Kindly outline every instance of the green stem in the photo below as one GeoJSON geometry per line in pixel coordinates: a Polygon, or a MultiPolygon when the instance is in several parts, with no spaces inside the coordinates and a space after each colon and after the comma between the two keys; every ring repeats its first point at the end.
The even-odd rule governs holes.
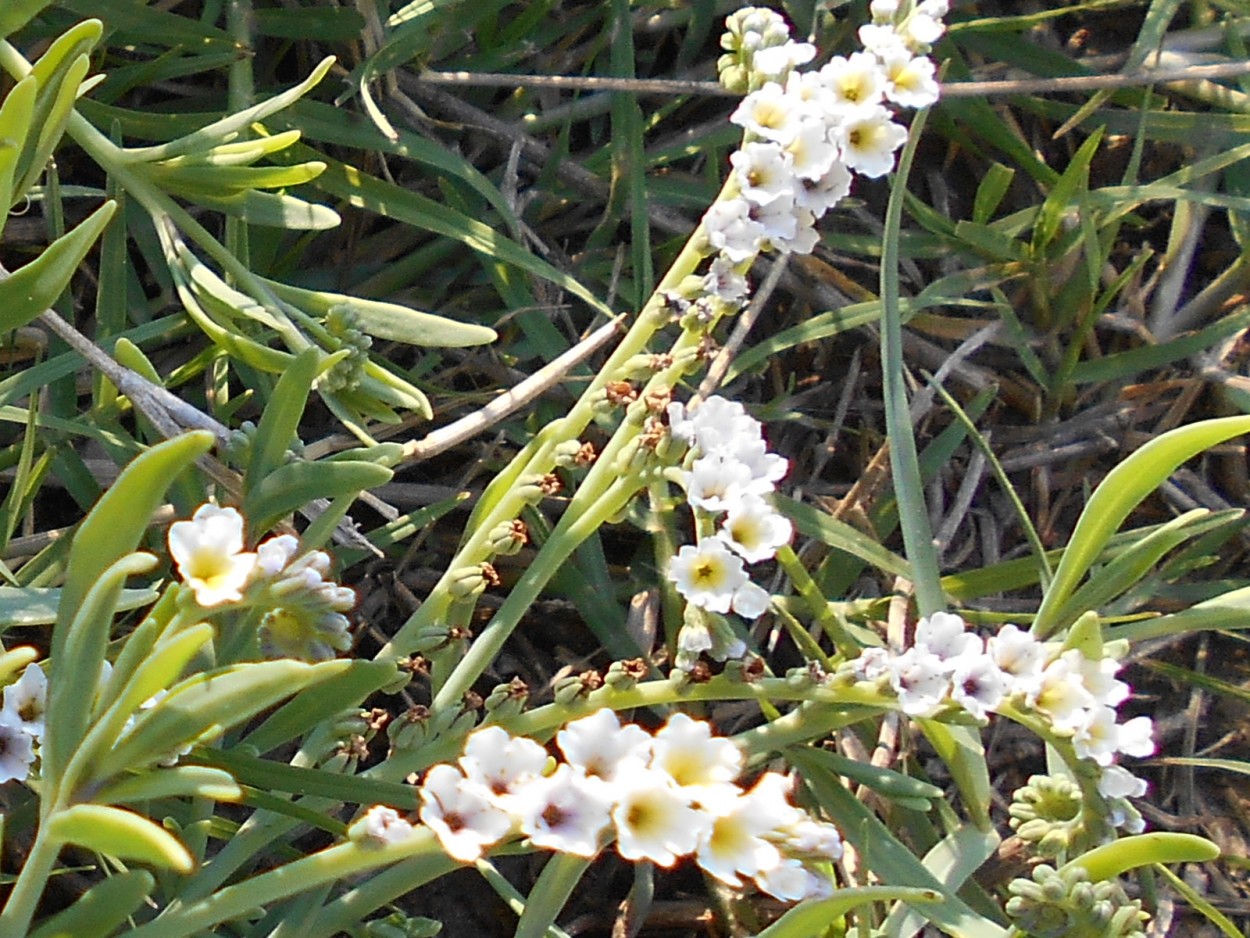
{"type": "Polygon", "coordinates": [[[18,877],[0,915],[0,938],[23,938],[26,934],[60,850],[60,844],[53,843],[44,835],[47,828],[45,820],[36,835],[34,844],[25,859],[18,877]]]}
{"type": "Polygon", "coordinates": [[[912,566],[915,592],[919,615],[926,616],[944,609],[946,604],[940,581],[939,565],[926,505],[915,440],[908,407],[903,349],[899,275],[900,234],[907,179],[928,111],[920,111],[913,120],[910,134],[899,160],[886,213],[882,252],[880,289],[882,305],[881,348],[884,405],[892,475],[897,496],[900,523],[907,557],[912,566]]]}
{"type": "Polygon", "coordinates": [[[546,863],[527,899],[513,938],[543,938],[551,934],[553,923],[593,860],[566,853],[556,853],[546,863]]]}
{"type": "MultiPolygon", "coordinates": [[[[847,632],[833,611],[830,603],[807,571],[804,565],[791,546],[783,545],[777,552],[776,559],[808,606],[814,619],[830,637],[840,654],[847,658],[856,656],[860,647],[847,632]]],[[[817,658],[828,662],[823,652],[817,658]]]]}
{"type": "MultiPolygon", "coordinates": [[[[396,844],[364,845],[351,841],[334,846],[224,888],[199,901],[184,905],[174,903],[154,920],[128,933],[130,938],[180,938],[198,933],[257,908],[264,908],[277,901],[324,884],[366,873],[378,867],[408,859],[443,856],[442,848],[431,830],[419,826],[408,839],[396,844]]],[[[431,864],[431,877],[445,871],[439,864],[431,864]]]]}

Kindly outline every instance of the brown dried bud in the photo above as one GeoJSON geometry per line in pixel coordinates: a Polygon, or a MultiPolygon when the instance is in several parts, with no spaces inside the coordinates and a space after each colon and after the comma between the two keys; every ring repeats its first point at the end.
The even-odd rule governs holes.
{"type": "Polygon", "coordinates": [[[589,442],[584,442],[578,450],[574,458],[575,464],[580,467],[586,467],[592,464],[597,457],[597,453],[593,444],[589,442]]]}
{"type": "Polygon", "coordinates": [[[620,380],[608,382],[605,386],[605,392],[608,402],[614,406],[620,407],[628,405],[638,398],[638,392],[631,382],[620,380]]]}

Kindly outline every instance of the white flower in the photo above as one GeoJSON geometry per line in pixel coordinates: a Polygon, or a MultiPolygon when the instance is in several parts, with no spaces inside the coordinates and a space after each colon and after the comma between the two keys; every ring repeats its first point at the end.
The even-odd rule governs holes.
{"type": "Polygon", "coordinates": [[[18,681],[4,688],[3,695],[3,709],[17,718],[23,730],[35,740],[41,740],[45,729],[45,716],[47,692],[47,678],[39,664],[33,663],[27,665],[18,681]]]}
{"type": "Polygon", "coordinates": [[[950,689],[948,673],[942,660],[922,647],[914,646],[896,657],[889,664],[890,682],[896,693],[901,711],[910,716],[928,717],[936,713],[950,689]]]}
{"type": "Polygon", "coordinates": [[[698,546],[684,545],[670,563],[667,576],[675,585],[678,591],[690,604],[715,612],[726,613],[730,610],[735,592],[749,581],[742,560],[731,552],[719,538],[711,537],[704,539],[698,546]]]}
{"type": "Polygon", "coordinates": [[[1104,797],[1113,799],[1144,796],[1148,790],[1148,786],[1145,780],[1138,777],[1128,770],[1117,764],[1104,767],[1098,781],[1098,790],[1104,797]]]}
{"type": "Polygon", "coordinates": [[[561,764],[551,776],[536,778],[521,787],[514,796],[513,809],[519,818],[520,830],[537,846],[585,857],[592,857],[598,852],[601,832],[608,826],[613,799],[607,786],[594,784],[569,764],[561,764]]]}
{"type": "Polygon", "coordinates": [[[895,29],[893,25],[874,23],[864,25],[860,27],[857,34],[861,44],[868,51],[883,59],[901,52],[911,54],[904,39],[895,29]]]}
{"type": "Polygon", "coordinates": [[[1032,635],[1012,624],[1006,624],[996,634],[987,640],[987,652],[998,668],[1008,676],[1010,681],[1008,693],[1034,694],[1040,686],[1046,655],[1045,646],[1032,635]]]}
{"type": "Polygon", "coordinates": [[[870,52],[857,52],[848,57],[836,56],[820,69],[819,74],[831,91],[836,105],[849,110],[871,107],[880,104],[885,94],[887,79],[878,58],[870,52]]]}
{"type": "Polygon", "coordinates": [[[1074,749],[1079,757],[1090,759],[1105,767],[1111,765],[1118,750],[1119,736],[1116,711],[1109,706],[1093,706],[1084,712],[1084,717],[1076,727],[1072,740],[1074,749]]]}
{"type": "Polygon", "coordinates": [[[296,554],[299,547],[298,538],[285,534],[271,537],[258,545],[256,555],[256,573],[268,577],[274,577],[284,570],[296,554]]]}
{"type": "Polygon", "coordinates": [[[980,637],[966,631],[966,624],[962,618],[954,614],[943,612],[936,612],[930,616],[920,619],[915,628],[915,644],[934,654],[948,665],[953,666],[958,659],[969,656],[980,656],[984,650],[984,645],[980,637]]]}
{"type": "Polygon", "coordinates": [[[714,735],[708,722],[695,720],[682,713],[674,713],[652,739],[650,768],[666,773],[680,787],[693,789],[692,796],[702,804],[700,789],[715,788],[734,782],[742,766],[742,751],[731,740],[714,735]]]}
{"type": "Polygon", "coordinates": [[[25,731],[21,719],[8,709],[2,709],[0,713],[0,783],[12,780],[25,781],[35,757],[33,737],[25,731]]]}
{"type": "Polygon", "coordinates": [[[812,61],[816,54],[816,48],[809,43],[801,43],[790,40],[782,44],[759,49],[755,53],[751,62],[753,71],[762,78],[776,80],[781,79],[793,69],[812,61]]]}
{"type": "Polygon", "coordinates": [[[1081,674],[1084,685],[1098,704],[1114,708],[1127,699],[1131,692],[1129,685],[1114,678],[1122,666],[1114,658],[1104,657],[1097,660],[1081,657],[1081,674]]]}
{"type": "Polygon", "coordinates": [[[700,867],[723,882],[736,888],[742,885],[739,874],[751,877],[780,863],[782,858],[776,846],[761,836],[772,828],[773,820],[768,804],[749,794],[739,793],[717,811],[712,826],[701,839],[697,848],[696,859],[700,867]]]}
{"type": "Polygon", "coordinates": [[[924,11],[923,4],[909,17],[901,25],[898,32],[911,49],[923,49],[938,40],[945,31],[945,27],[938,17],[924,11]]]}
{"type": "Polygon", "coordinates": [[[871,0],[869,7],[871,17],[874,22],[879,23],[891,23],[899,10],[899,0],[871,0]]]}
{"type": "Polygon", "coordinates": [[[904,48],[884,56],[882,62],[888,82],[885,94],[889,100],[903,107],[919,109],[935,103],[940,97],[940,87],[936,79],[936,67],[932,60],[924,56],[914,56],[904,48]]]}
{"type": "Polygon", "coordinates": [[[839,129],[839,141],[843,160],[848,167],[869,178],[876,178],[887,174],[894,167],[894,154],[907,140],[907,130],[891,120],[890,112],[880,105],[856,111],[839,129]]]}
{"type": "Polygon", "coordinates": [[[735,264],[726,256],[718,255],[711,263],[703,279],[703,289],[728,303],[737,304],[745,300],[749,293],[749,287],[746,276],[738,271],[735,264]]]}
{"type": "Polygon", "coordinates": [[[757,431],[754,438],[743,436],[735,440],[725,448],[725,452],[738,462],[746,466],[750,472],[751,482],[746,488],[746,492],[764,496],[773,491],[777,482],[784,477],[789,468],[789,461],[784,457],[767,451],[765,442],[757,431]]]}
{"type": "Polygon", "coordinates": [[[827,126],[823,121],[805,120],[800,123],[800,128],[784,151],[787,155],[791,177],[790,192],[800,206],[799,195],[804,182],[818,180],[824,176],[839,158],[839,147],[830,139],[827,126]]]}
{"type": "Polygon", "coordinates": [[[762,870],[753,877],[760,889],[782,901],[795,902],[810,898],[825,898],[832,894],[832,885],[826,878],[818,876],[796,859],[788,858],[775,865],[762,870]]]}
{"type": "Polygon", "coordinates": [[[839,160],[835,160],[823,176],[815,180],[802,180],[795,193],[796,205],[807,209],[819,217],[832,208],[850,192],[853,177],[846,165],[839,160]]]}
{"type": "Polygon", "coordinates": [[[413,826],[392,808],[381,805],[375,805],[368,810],[364,818],[364,831],[366,835],[385,844],[396,844],[406,840],[413,835],[413,826]]]}
{"type": "Polygon", "coordinates": [[[1153,723],[1150,717],[1144,716],[1138,716],[1118,725],[1116,749],[1118,753],[1136,758],[1146,758],[1155,752],[1156,746],[1153,736],[1153,723]]]}
{"type": "Polygon", "coordinates": [[[480,857],[483,851],[507,835],[513,827],[513,820],[509,814],[493,804],[486,789],[469,781],[453,765],[439,764],[428,771],[420,790],[421,804],[420,819],[435,832],[448,855],[463,862],[470,862],[480,857]]]}
{"type": "Polygon", "coordinates": [[[469,735],[459,763],[467,779],[485,788],[500,807],[507,807],[507,798],[518,787],[540,776],[546,767],[548,760],[547,750],[533,740],[523,737],[513,737],[499,726],[488,726],[477,729],[469,735]]]}
{"type": "Polygon", "coordinates": [[[824,859],[835,860],[841,857],[844,849],[840,834],[835,826],[829,823],[816,820],[802,812],[800,817],[788,823],[777,830],[774,836],[781,835],[786,852],[824,859]]]}
{"type": "Polygon", "coordinates": [[[672,435],[691,445],[701,455],[732,451],[748,443],[762,439],[761,424],[747,413],[740,403],[715,395],[705,399],[698,408],[688,414],[682,402],[674,402],[667,407],[672,435]]]}
{"type": "Polygon", "coordinates": [[[1082,679],[1083,656],[1078,649],[1070,649],[1049,663],[1043,671],[1038,688],[1027,696],[1028,703],[1046,715],[1057,732],[1070,734],[1076,732],[1087,717],[1087,711],[1097,703],[1082,679]]]}
{"type": "MultiPolygon", "coordinates": [[[[731,608],[734,613],[746,619],[756,619],[763,615],[771,606],[772,598],[768,591],[751,581],[747,581],[734,591],[731,603],[731,608]]],[[[740,657],[745,651],[745,644],[739,643],[736,647],[727,657],[740,657]]]]}
{"type": "Polygon", "coordinates": [[[750,488],[755,479],[749,466],[727,454],[718,452],[698,458],[681,478],[689,503],[694,506],[710,512],[724,511],[735,505],[750,488]]]}
{"type": "Polygon", "coordinates": [[[662,867],[671,867],[679,856],[692,853],[712,826],[713,816],[693,807],[690,791],[676,786],[667,774],[653,769],[646,769],[620,781],[617,790],[617,803],[611,814],[617,833],[617,851],[626,860],[648,860],[662,867]]]}
{"type": "Polygon", "coordinates": [[[610,784],[645,768],[650,753],[651,736],[634,724],[621,725],[615,713],[606,707],[587,717],[571,722],[557,734],[557,743],[567,761],[585,775],[610,784]]]}
{"type": "Polygon", "coordinates": [[[794,173],[791,156],[777,144],[772,142],[749,142],[729,157],[738,181],[741,195],[749,201],[757,205],[766,204],[779,197],[793,196],[794,186],[794,173]]]}
{"type": "Polygon", "coordinates": [[[727,516],[722,523],[720,536],[724,539],[730,548],[748,563],[754,563],[773,558],[780,547],[789,543],[793,534],[793,526],[787,518],[775,510],[761,496],[754,494],[745,494],[728,508],[727,516]]]}
{"type": "Polygon", "coordinates": [[[730,117],[731,122],[766,140],[772,140],[784,145],[789,142],[798,131],[803,113],[800,103],[786,93],[784,88],[776,82],[770,82],[745,97],[730,117]]]}
{"type": "Polygon", "coordinates": [[[951,674],[951,698],[978,720],[984,720],[990,711],[995,710],[1003,700],[1009,685],[1009,679],[989,658],[983,655],[960,657],[951,674]]]}
{"type": "Polygon", "coordinates": [[[256,565],[256,554],[243,552],[243,519],[237,510],[205,504],[197,510],[190,521],[175,522],[169,529],[168,538],[170,552],[184,581],[193,589],[197,604],[206,608],[242,599],[242,592],[256,565]]]}
{"type": "Polygon", "coordinates": [[[752,205],[750,216],[762,227],[764,237],[773,247],[779,247],[794,238],[797,233],[798,221],[795,214],[796,204],[792,190],[763,205],[752,205]]]}
{"type": "Polygon", "coordinates": [[[751,217],[751,205],[746,199],[729,199],[713,202],[703,217],[703,224],[709,243],[735,264],[751,259],[759,250],[764,236],[763,226],[751,217]]]}
{"type": "Polygon", "coordinates": [[[890,673],[892,659],[888,649],[874,646],[865,648],[851,663],[851,672],[857,681],[875,682],[890,673]]]}

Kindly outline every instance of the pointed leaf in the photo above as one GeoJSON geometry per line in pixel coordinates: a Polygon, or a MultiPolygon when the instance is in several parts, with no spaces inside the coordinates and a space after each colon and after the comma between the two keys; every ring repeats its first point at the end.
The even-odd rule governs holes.
{"type": "Polygon", "coordinates": [[[93,798],[101,804],[127,804],[171,797],[193,797],[217,801],[236,802],[243,798],[243,789],[226,770],[189,764],[165,768],[159,768],[124,777],[98,791],[93,798]]]}
{"type": "Polygon", "coordinates": [[[48,836],[55,842],[75,845],[123,860],[140,862],[184,874],[192,872],[195,866],[194,859],[180,841],[163,828],[133,812],[97,804],[79,804],[65,810],[54,813],[48,821],[48,836]]]}
{"type": "Polygon", "coordinates": [[[149,871],[142,869],[131,869],[113,873],[87,890],[68,908],[45,920],[30,933],[30,938],[82,938],[85,934],[100,938],[110,935],[134,913],[154,889],[155,879],[149,871]]]}
{"type": "Polygon", "coordinates": [[[108,201],[75,228],[54,242],[36,259],[0,281],[0,332],[7,332],[25,325],[50,308],[66,287],[81,262],[113,215],[117,203],[108,201]]]}
{"type": "Polygon", "coordinates": [[[245,721],[258,712],[299,691],[336,675],[350,666],[350,661],[329,661],[313,665],[291,660],[251,662],[196,675],[174,686],[164,698],[139,716],[131,730],[121,738],[116,747],[102,755],[94,767],[99,778],[107,777],[126,769],[147,766],[177,748],[192,742],[211,730],[229,728],[245,721]]]}
{"type": "Polygon", "coordinates": [[[904,902],[912,904],[936,903],[942,901],[942,895],[938,891],[923,888],[888,886],[867,886],[839,889],[834,896],[827,899],[803,902],[789,910],[763,931],[759,932],[757,938],[810,938],[821,934],[847,913],[860,906],[876,902],[904,902]]]}
{"type": "Polygon", "coordinates": [[[476,324],[461,322],[393,303],[359,298],[331,292],[306,290],[278,282],[265,280],[276,295],[294,306],[323,318],[336,308],[344,308],[353,314],[360,329],[372,336],[418,346],[436,348],[465,347],[493,342],[498,336],[494,329],[476,324]]]}
{"type": "Polygon", "coordinates": [[[27,76],[10,90],[0,108],[0,209],[7,213],[21,194],[14,192],[15,175],[21,155],[32,127],[37,90],[37,80],[31,76],[27,76]]]}
{"type": "Polygon", "coordinates": [[[251,455],[246,471],[244,484],[245,492],[249,492],[283,464],[287,449],[297,437],[298,429],[314,382],[320,370],[319,364],[321,356],[317,349],[309,348],[297,355],[282,375],[265,407],[253,439],[251,455]]]}
{"type": "Polygon", "coordinates": [[[267,529],[283,517],[319,498],[334,498],[347,494],[354,494],[387,483],[392,477],[392,471],[382,466],[359,462],[321,461],[292,463],[277,468],[246,494],[243,511],[258,531],[267,529]]]}
{"type": "Polygon", "coordinates": [[[1203,421],[1169,431],[1149,441],[1114,468],[1092,494],[1078,521],[1050,585],[1046,591],[1032,628],[1035,635],[1045,639],[1067,624],[1058,614],[1111,537],[1132,510],[1185,461],[1213,446],[1250,431],[1250,417],[1236,416],[1203,421]]]}
{"type": "Polygon", "coordinates": [[[1220,847],[1205,838],[1192,834],[1158,831],[1129,836],[1101,846],[1073,859],[1060,868],[1060,872],[1076,866],[1084,868],[1093,882],[1114,878],[1130,869],[1157,863],[1167,864],[1187,862],[1199,863],[1212,861],[1220,856],[1220,847]]]}

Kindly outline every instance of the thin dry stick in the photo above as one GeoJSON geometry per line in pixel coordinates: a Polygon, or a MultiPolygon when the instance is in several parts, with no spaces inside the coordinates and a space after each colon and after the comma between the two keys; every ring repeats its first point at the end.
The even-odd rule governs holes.
{"type": "MultiPolygon", "coordinates": [[[[950,98],[1053,93],[1124,88],[1154,84],[1228,78],[1250,74],[1250,60],[1162,69],[1146,69],[1124,74],[1095,75],[1013,80],[952,82],[941,84],[941,95],[950,98]]],[[[497,87],[536,87],[607,92],[616,91],[650,94],[740,97],[717,82],[707,81],[614,78],[583,76],[548,76],[482,72],[425,70],[419,74],[420,80],[431,84],[497,87]]]]}
{"type": "Polygon", "coordinates": [[[710,365],[707,373],[696,394],[697,399],[703,399],[713,392],[724,378],[733,359],[744,343],[750,330],[758,318],[785,271],[788,255],[780,255],[773,263],[771,268],[753,297],[749,307],[738,317],[733,331],[710,365]]]}
{"type": "Polygon", "coordinates": [[[626,317],[619,315],[527,378],[480,409],[446,426],[432,432],[420,440],[414,440],[404,444],[404,462],[416,462],[430,458],[472,438],[536,399],[564,378],[573,368],[582,363],[614,337],[620,334],[626,317]]]}

